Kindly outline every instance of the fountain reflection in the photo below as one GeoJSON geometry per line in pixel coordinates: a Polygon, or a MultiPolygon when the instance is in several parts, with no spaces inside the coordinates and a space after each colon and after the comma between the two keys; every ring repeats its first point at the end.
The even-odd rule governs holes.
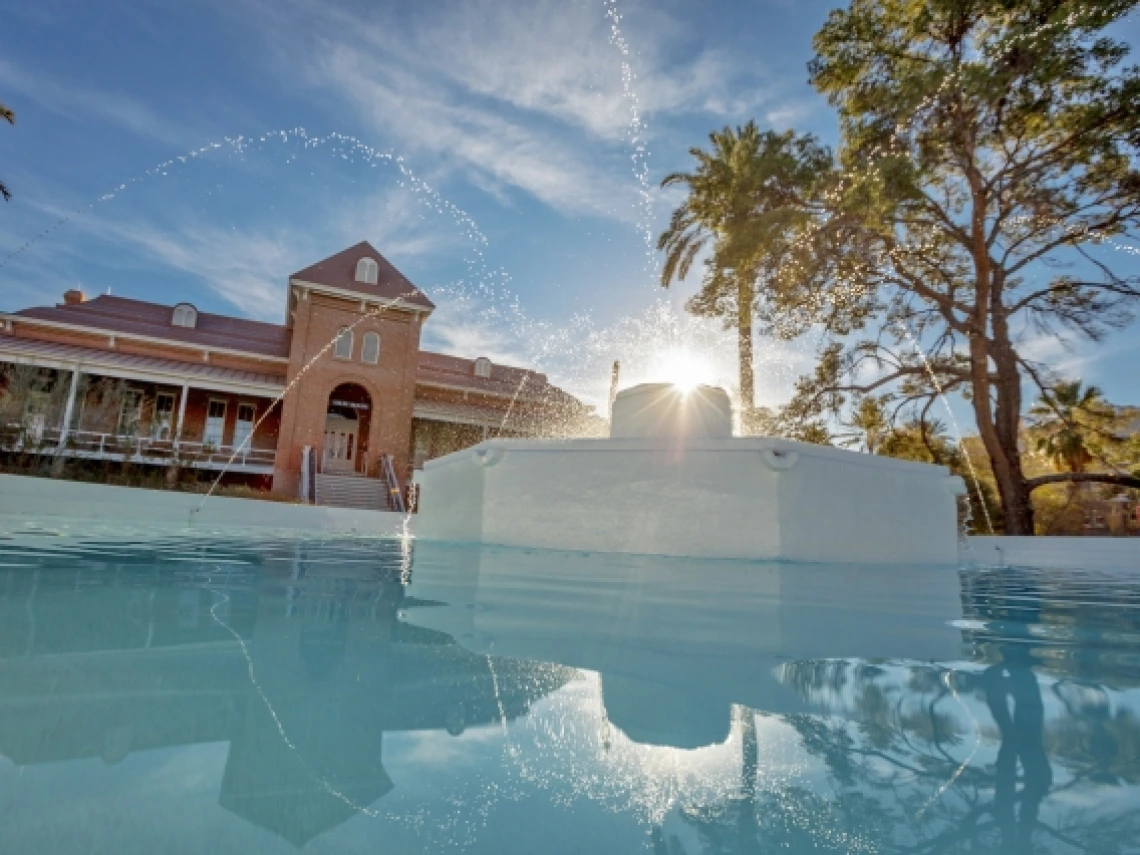
{"type": "Polygon", "coordinates": [[[919,658],[954,659],[962,653],[961,633],[947,623],[961,615],[957,576],[916,568],[847,565],[841,574],[827,565],[802,565],[467,547],[420,542],[417,546],[410,593],[445,605],[408,615],[411,622],[447,633],[474,652],[555,662],[600,673],[609,719],[641,742],[687,748],[724,741],[733,703],[777,713],[807,712],[812,706],[779,678],[783,662],[829,656],[838,651],[869,659],[907,655],[919,658]],[[883,607],[893,599],[907,607],[893,612],[883,607]]]}
{"type": "MultiPolygon", "coordinates": [[[[411,615],[410,620],[448,632],[469,649],[569,664],[599,672],[604,713],[629,739],[660,750],[698,748],[728,741],[740,747],[737,783],[708,794],[678,791],[672,805],[655,816],[650,844],[655,852],[1012,852],[1124,851],[1140,832],[1140,657],[1140,593],[1134,580],[1023,571],[908,572],[897,568],[762,565],[419,544],[411,591],[450,604],[411,615]]],[[[564,742],[551,750],[571,756],[575,747],[564,742]]]]}

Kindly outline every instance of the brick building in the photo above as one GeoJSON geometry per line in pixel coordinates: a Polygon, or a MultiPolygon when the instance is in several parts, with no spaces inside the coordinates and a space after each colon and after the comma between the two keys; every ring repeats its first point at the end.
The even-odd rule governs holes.
{"type": "Polygon", "coordinates": [[[9,453],[50,455],[55,459],[121,460],[171,471],[226,472],[281,495],[348,504],[372,504],[370,497],[392,497],[424,460],[471,445],[490,435],[529,436],[566,434],[589,415],[587,409],[535,371],[423,351],[419,340],[435,304],[365,241],[289,276],[283,325],[200,312],[188,302],[169,306],[108,295],[88,299],[79,290],[67,291],[62,304],[0,314],[0,448],[9,453]]]}

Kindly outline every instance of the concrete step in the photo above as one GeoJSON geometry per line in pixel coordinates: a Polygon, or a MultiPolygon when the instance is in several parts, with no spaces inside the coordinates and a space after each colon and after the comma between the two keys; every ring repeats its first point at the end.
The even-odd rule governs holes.
{"type": "Polygon", "coordinates": [[[390,510],[387,484],[381,479],[350,475],[317,474],[316,479],[316,503],[321,505],[376,510],[390,510]]]}

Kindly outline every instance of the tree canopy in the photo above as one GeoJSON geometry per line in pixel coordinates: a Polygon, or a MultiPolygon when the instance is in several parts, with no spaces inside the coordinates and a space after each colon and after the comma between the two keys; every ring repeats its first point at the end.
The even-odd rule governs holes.
{"type": "Polygon", "coordinates": [[[1138,4],[1134,0],[855,0],[847,8],[833,11],[816,37],[810,79],[838,111],[842,137],[835,170],[806,206],[810,212],[791,244],[794,251],[772,293],[790,318],[809,312],[827,335],[815,373],[802,379],[783,419],[808,423],[839,414],[868,394],[888,392],[924,413],[941,394],[957,392],[969,400],[1002,502],[1007,533],[1033,533],[1031,491],[1046,480],[1027,478],[1022,463],[1023,385],[1050,396],[1061,380],[1024,345],[1036,334],[1097,340],[1129,322],[1140,280],[1119,273],[1109,241],[1134,240],[1140,217],[1140,70],[1124,64],[1130,48],[1104,33],[1138,4]]]}

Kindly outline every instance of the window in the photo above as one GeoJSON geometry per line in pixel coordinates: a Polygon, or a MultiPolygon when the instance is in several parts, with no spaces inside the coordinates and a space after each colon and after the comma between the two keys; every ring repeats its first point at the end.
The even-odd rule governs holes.
{"type": "Polygon", "coordinates": [[[234,446],[246,452],[249,450],[250,440],[253,431],[256,412],[253,403],[240,403],[238,406],[234,437],[234,446]]]}
{"type": "Polygon", "coordinates": [[[151,423],[151,438],[158,440],[170,440],[172,433],[172,427],[175,397],[173,393],[163,392],[156,395],[154,411],[151,423]]]}
{"type": "Polygon", "coordinates": [[[116,434],[123,436],[137,436],[141,414],[142,396],[142,391],[128,389],[123,394],[116,434]]]}
{"type": "Polygon", "coordinates": [[[227,403],[224,399],[209,399],[206,423],[203,438],[203,444],[217,448],[222,447],[227,403]]]}
{"type": "Polygon", "coordinates": [[[353,348],[353,334],[351,329],[347,328],[342,328],[337,335],[334,348],[334,357],[342,359],[351,359],[353,348]]]}
{"type": "Polygon", "coordinates": [[[374,332],[369,332],[364,335],[362,345],[362,354],[361,358],[362,362],[370,364],[377,364],[379,359],[380,347],[380,338],[378,334],[374,332]]]}
{"type": "Polygon", "coordinates": [[[364,257],[359,260],[356,267],[356,281],[367,284],[377,284],[378,276],[378,265],[376,261],[368,257],[364,257]]]}
{"type": "Polygon", "coordinates": [[[195,328],[197,319],[197,310],[191,304],[185,303],[180,303],[174,307],[172,320],[172,324],[176,326],[190,328],[195,328]]]}
{"type": "Polygon", "coordinates": [[[481,356],[474,361],[474,376],[484,378],[490,378],[492,371],[492,364],[490,360],[481,356]]]}

